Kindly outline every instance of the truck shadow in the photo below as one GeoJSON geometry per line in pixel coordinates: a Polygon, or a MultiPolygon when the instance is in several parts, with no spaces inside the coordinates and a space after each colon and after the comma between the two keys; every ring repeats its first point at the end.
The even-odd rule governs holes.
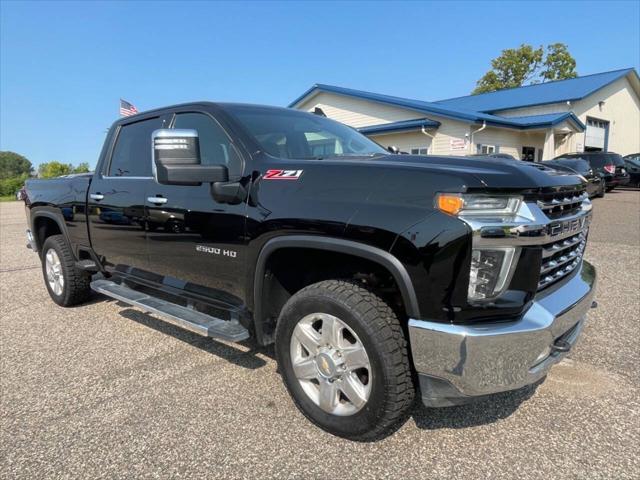
{"type": "Polygon", "coordinates": [[[181,341],[206,352],[217,356],[235,365],[252,370],[260,368],[266,365],[266,361],[255,354],[260,353],[265,353],[263,349],[259,348],[250,340],[239,342],[235,344],[245,348],[238,348],[230,344],[220,342],[210,338],[204,337],[172,325],[143,312],[132,308],[127,304],[120,302],[114,302],[125,309],[118,312],[122,317],[133,321],[181,341]]]}
{"type": "MultiPolygon", "coordinates": [[[[411,418],[417,427],[424,430],[451,429],[459,429],[489,424],[507,418],[517,410],[521,404],[531,398],[544,379],[536,383],[518,390],[491,395],[471,404],[442,408],[428,408],[423,406],[419,398],[420,392],[416,392],[417,399],[414,406],[405,418],[411,418]]],[[[118,312],[122,317],[167,335],[243,368],[254,370],[264,367],[267,362],[262,356],[275,361],[275,353],[273,347],[259,347],[252,338],[237,344],[225,343],[201,336],[175,326],[135,309],[124,303],[116,301],[114,303],[123,308],[118,312]]],[[[386,433],[383,438],[393,434],[403,425],[404,420],[394,429],[386,433]]]]}
{"type": "Polygon", "coordinates": [[[433,430],[444,428],[458,429],[489,424],[508,417],[512,414],[526,401],[533,396],[537,388],[545,380],[541,380],[536,383],[513,391],[490,395],[473,403],[457,406],[441,408],[428,408],[423,406],[418,399],[411,415],[417,427],[422,429],[433,430]]]}

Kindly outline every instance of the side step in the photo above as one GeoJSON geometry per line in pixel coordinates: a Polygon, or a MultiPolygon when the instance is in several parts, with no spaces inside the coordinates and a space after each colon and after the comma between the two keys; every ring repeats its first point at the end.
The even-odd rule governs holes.
{"type": "Polygon", "coordinates": [[[250,337],[249,331],[235,320],[223,320],[146,294],[106,279],[99,279],[91,282],[90,286],[93,290],[136,307],[146,312],[153,313],[170,323],[200,335],[229,341],[238,342],[250,337]]]}

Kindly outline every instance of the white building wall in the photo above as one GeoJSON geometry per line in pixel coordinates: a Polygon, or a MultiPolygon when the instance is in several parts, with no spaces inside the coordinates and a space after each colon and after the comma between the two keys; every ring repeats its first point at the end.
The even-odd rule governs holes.
{"type": "Polygon", "coordinates": [[[437,130],[427,130],[428,133],[434,136],[433,139],[419,131],[402,132],[398,133],[377,135],[369,135],[372,139],[385,147],[392,146],[396,146],[402,151],[410,153],[411,148],[429,148],[429,154],[438,155],[446,155],[461,156],[476,152],[474,148],[472,151],[468,141],[470,130],[469,124],[435,116],[430,115],[429,118],[442,122],[440,126],[437,130]]]}
{"type": "MultiPolygon", "coordinates": [[[[624,155],[640,152],[640,99],[627,78],[624,77],[578,102],[574,106],[574,111],[583,123],[587,124],[587,117],[609,121],[608,150],[624,155]],[[602,106],[598,105],[601,101],[605,102],[602,106]]],[[[577,142],[584,144],[584,134],[577,134],[572,137],[572,148],[575,152],[577,142]]]]}
{"type": "Polygon", "coordinates": [[[536,150],[536,160],[538,149],[543,149],[544,141],[544,132],[522,132],[517,130],[494,128],[489,127],[478,133],[474,134],[474,149],[473,153],[476,153],[475,145],[480,144],[499,146],[499,152],[513,155],[516,159],[520,159],[522,154],[522,147],[534,147],[536,150]]]}
{"type": "Polygon", "coordinates": [[[301,110],[312,111],[317,107],[321,108],[327,117],[355,128],[412,119],[424,118],[425,114],[410,110],[351,97],[325,92],[320,92],[295,107],[301,110]]]}
{"type": "Polygon", "coordinates": [[[505,117],[517,117],[548,114],[553,113],[566,112],[570,110],[570,106],[565,102],[563,103],[556,103],[544,105],[540,105],[531,107],[525,107],[516,109],[492,112],[492,114],[505,117]]]}

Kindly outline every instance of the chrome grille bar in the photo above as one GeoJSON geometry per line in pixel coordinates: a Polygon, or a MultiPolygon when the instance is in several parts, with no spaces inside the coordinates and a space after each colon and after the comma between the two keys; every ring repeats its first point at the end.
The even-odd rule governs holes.
{"type": "Polygon", "coordinates": [[[564,253],[560,256],[543,263],[541,269],[541,273],[544,274],[578,258],[582,256],[586,242],[582,241],[573,249],[569,251],[564,253]]]}
{"type": "Polygon", "coordinates": [[[568,238],[562,241],[553,243],[549,245],[543,247],[542,255],[544,259],[552,256],[562,251],[570,248],[584,241],[586,236],[584,231],[576,235],[568,238]]]}

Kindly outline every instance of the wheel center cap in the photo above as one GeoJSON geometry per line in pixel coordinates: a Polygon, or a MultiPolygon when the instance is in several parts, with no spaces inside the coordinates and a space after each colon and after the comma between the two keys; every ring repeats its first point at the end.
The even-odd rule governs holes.
{"type": "Polygon", "coordinates": [[[336,365],[332,357],[329,353],[323,352],[316,356],[315,360],[317,369],[320,375],[326,378],[331,378],[335,376],[336,372],[336,365]]]}

